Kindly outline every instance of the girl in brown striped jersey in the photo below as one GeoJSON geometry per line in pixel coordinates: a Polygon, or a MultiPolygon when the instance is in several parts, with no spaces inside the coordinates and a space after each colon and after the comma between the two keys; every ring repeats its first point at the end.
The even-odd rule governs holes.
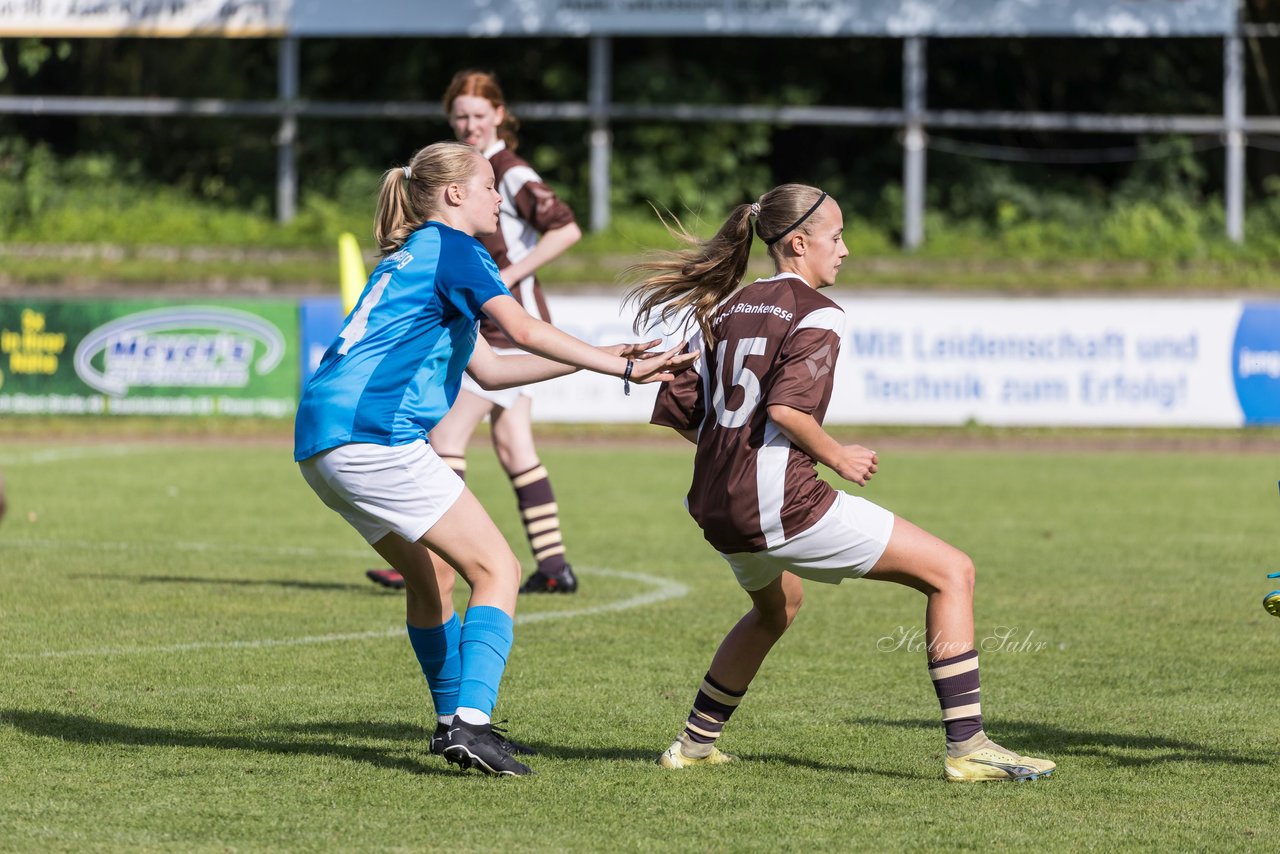
{"type": "MultiPolygon", "coordinates": [[[[479,237],[497,264],[503,282],[531,315],[546,322],[551,320],[536,271],[563,253],[582,237],[572,211],[517,153],[516,120],[506,109],[504,96],[493,74],[470,70],[456,73],[443,98],[444,110],[457,138],[483,154],[494,168],[496,187],[502,197],[498,232],[479,237]]],[[[490,392],[465,376],[461,391],[452,409],[431,433],[430,442],[444,461],[464,480],[466,470],[465,449],[476,428],[487,416],[490,420],[492,441],[500,462],[511,481],[537,568],[521,586],[520,593],[575,593],[579,583],[566,558],[555,497],[547,470],[539,460],[531,428],[532,385],[490,392]]],[[[493,321],[483,318],[479,329],[487,342],[499,355],[522,353],[493,321]]],[[[368,570],[368,578],[385,586],[403,587],[403,579],[393,569],[368,570]]]]}
{"type": "Polygon", "coordinates": [[[878,455],[864,446],[839,444],[822,428],[844,326],[843,310],[818,291],[833,284],[847,251],[842,239],[843,217],[836,201],[814,187],[787,183],[767,193],[754,203],[737,207],[714,237],[704,242],[678,231],[691,248],[632,269],[639,282],[628,295],[639,304],[638,329],[657,319],[695,321],[700,331],[688,345],[702,354],[698,368],[662,385],[651,422],[675,429],[698,446],[686,505],[707,539],[728,562],[753,605],[724,638],[699,689],[683,732],[658,761],[670,770],[733,761],[715,743],[773,645],[789,627],[802,602],[801,577],[831,584],[858,577],[897,582],[925,593],[929,670],[940,702],[947,743],[945,779],[958,781],[1029,780],[1052,773],[1054,762],[1021,756],[990,741],[983,730],[972,612],[974,566],[966,554],[869,501],[837,491],[816,476],[819,461],[850,482],[864,486],[877,471],[878,455]],[[752,248],[752,220],[775,265],[777,275],[739,287],[752,248]]]}

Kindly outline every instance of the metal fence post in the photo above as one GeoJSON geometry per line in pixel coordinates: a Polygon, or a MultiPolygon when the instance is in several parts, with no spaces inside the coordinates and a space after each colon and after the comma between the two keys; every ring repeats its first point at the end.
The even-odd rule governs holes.
{"type": "Polygon", "coordinates": [[[1224,38],[1224,109],[1226,160],[1226,232],[1229,239],[1238,244],[1244,241],[1244,169],[1245,163],[1244,140],[1244,114],[1245,86],[1243,62],[1243,40],[1237,32],[1224,38]]]}
{"type": "Polygon", "coordinates": [[[591,118],[590,145],[590,227],[593,232],[600,232],[608,227],[610,219],[610,180],[611,134],[609,123],[611,80],[611,38],[603,36],[592,36],[590,42],[590,70],[589,97],[591,118]]]}
{"type": "Polygon", "coordinates": [[[924,238],[925,178],[926,162],[926,141],[923,120],[926,91],[925,39],[911,36],[904,41],[903,54],[903,92],[905,117],[904,140],[904,175],[903,248],[913,250],[920,246],[924,238]]]}
{"type": "Polygon", "coordinates": [[[283,105],[277,137],[277,220],[283,224],[293,220],[296,214],[297,182],[294,145],[297,131],[295,104],[298,94],[299,68],[299,52],[297,38],[287,37],[280,40],[278,63],[278,96],[283,105]]]}

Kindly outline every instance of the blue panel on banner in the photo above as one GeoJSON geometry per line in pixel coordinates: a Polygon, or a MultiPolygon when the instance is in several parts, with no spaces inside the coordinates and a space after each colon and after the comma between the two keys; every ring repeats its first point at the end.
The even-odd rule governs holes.
{"type": "Polygon", "coordinates": [[[1232,356],[1236,391],[1243,411],[1246,425],[1280,424],[1280,303],[1245,303],[1235,337],[1232,356]]]}
{"type": "Polygon", "coordinates": [[[301,381],[304,386],[315,371],[328,348],[336,338],[341,328],[344,319],[340,296],[307,298],[300,302],[300,333],[301,381]]]}

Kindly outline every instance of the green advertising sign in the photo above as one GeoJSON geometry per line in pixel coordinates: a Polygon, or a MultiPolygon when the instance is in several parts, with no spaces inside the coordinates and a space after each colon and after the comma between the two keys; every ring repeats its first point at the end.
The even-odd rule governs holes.
{"type": "Polygon", "coordinates": [[[297,305],[293,302],[236,300],[182,304],[156,300],[102,300],[78,301],[12,300],[0,303],[0,414],[209,415],[291,417],[296,409],[299,381],[297,305]]]}

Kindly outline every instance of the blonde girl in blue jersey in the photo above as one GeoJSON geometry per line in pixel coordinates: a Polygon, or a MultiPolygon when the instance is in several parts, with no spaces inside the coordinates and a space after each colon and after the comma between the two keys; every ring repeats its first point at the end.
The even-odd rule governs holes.
{"type": "Polygon", "coordinates": [[[595,348],[531,316],[510,296],[491,257],[475,237],[497,229],[500,198],[488,160],[461,143],[436,143],[417,152],[408,166],[387,171],[380,191],[374,235],[383,254],[354,309],[303,392],[295,426],[295,455],[305,479],[325,504],[343,516],[406,581],[408,634],[432,695],[439,723],[430,748],[451,762],[492,774],[523,775],[531,770],[510,754],[524,749],[494,733],[490,718],[510,647],[520,573],[519,561],[478,501],[426,443],[427,435],[456,399],[464,369],[481,387],[493,389],[527,384],[586,369],[636,382],[668,381],[693,359],[674,350],[648,358],[653,343],[595,348]],[[492,318],[519,347],[535,355],[497,356],[476,334],[481,315],[492,318]],[[451,604],[455,569],[472,588],[464,625],[451,604]]]}

